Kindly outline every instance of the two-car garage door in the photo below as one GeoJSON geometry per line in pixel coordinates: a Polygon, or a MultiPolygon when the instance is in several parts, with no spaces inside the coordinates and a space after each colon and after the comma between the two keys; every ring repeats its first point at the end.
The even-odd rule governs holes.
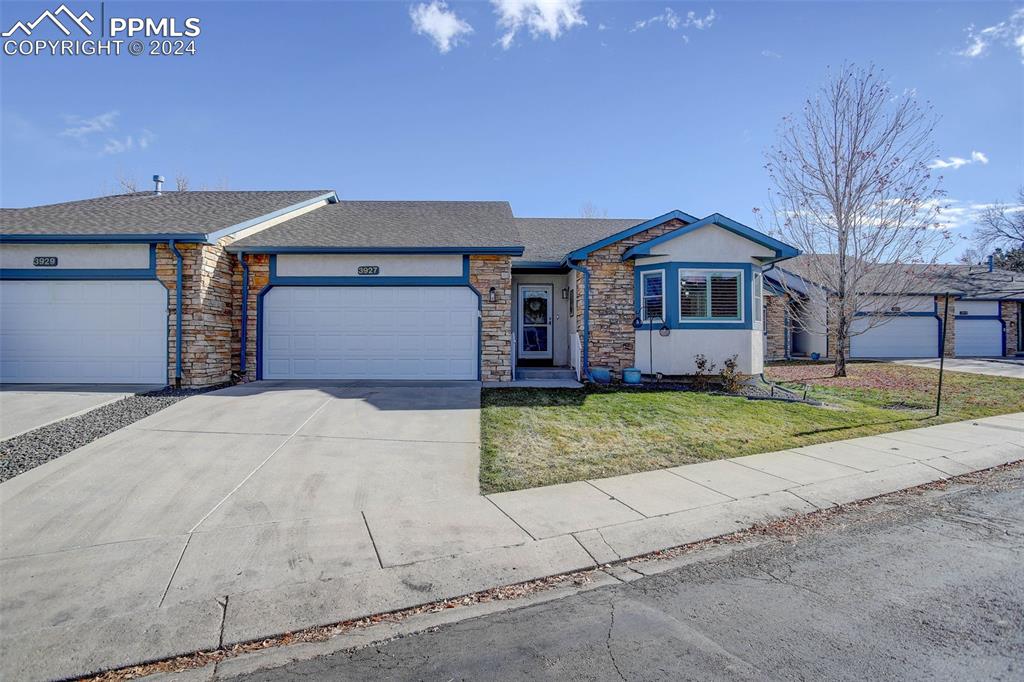
{"type": "Polygon", "coordinates": [[[166,288],[159,281],[51,281],[0,281],[0,381],[7,383],[92,383],[165,384],[167,380],[168,301],[166,288]]]}
{"type": "Polygon", "coordinates": [[[893,317],[876,326],[869,328],[866,320],[855,320],[852,331],[857,334],[851,338],[851,358],[923,358],[938,357],[939,320],[934,316],[930,315],[893,317]]]}
{"type": "Polygon", "coordinates": [[[479,300],[469,287],[424,286],[416,287],[276,286],[265,294],[262,310],[263,339],[262,366],[264,379],[428,379],[477,380],[479,300]]]}

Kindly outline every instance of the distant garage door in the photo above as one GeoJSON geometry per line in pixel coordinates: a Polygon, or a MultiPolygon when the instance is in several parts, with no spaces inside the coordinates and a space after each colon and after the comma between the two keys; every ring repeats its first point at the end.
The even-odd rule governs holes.
{"type": "MultiPolygon", "coordinates": [[[[853,337],[851,341],[851,356],[855,358],[921,358],[938,356],[939,321],[933,316],[919,316],[894,317],[853,337]]],[[[854,322],[853,331],[864,330],[867,326],[866,321],[859,320],[854,322]]]]}
{"type": "Polygon", "coordinates": [[[268,379],[352,379],[477,380],[479,308],[478,296],[469,287],[379,287],[283,286],[271,289],[265,296],[263,307],[263,378],[268,379]]]}
{"type": "Polygon", "coordinates": [[[168,300],[166,287],[155,281],[2,281],[0,285],[0,381],[7,383],[98,383],[165,384],[167,379],[168,300]]]}
{"type": "Polygon", "coordinates": [[[1003,328],[999,320],[991,319],[974,319],[963,317],[957,317],[955,324],[955,352],[958,357],[972,357],[999,356],[1003,354],[1002,340],[1003,336],[1003,328]]]}

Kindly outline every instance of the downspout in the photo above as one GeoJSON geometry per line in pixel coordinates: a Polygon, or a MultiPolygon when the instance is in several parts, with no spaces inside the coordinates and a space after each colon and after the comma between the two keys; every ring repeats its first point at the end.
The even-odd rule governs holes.
{"type": "Polygon", "coordinates": [[[249,269],[244,253],[240,252],[238,257],[242,270],[242,295],[241,318],[240,343],[240,365],[239,370],[242,375],[245,375],[247,370],[247,357],[246,353],[247,345],[248,296],[249,286],[249,269]]]}
{"type": "Polygon", "coordinates": [[[583,328],[582,357],[581,359],[583,372],[588,381],[596,383],[591,375],[589,367],[589,329],[590,325],[589,318],[590,288],[590,272],[586,267],[574,264],[572,261],[567,259],[565,264],[572,270],[582,273],[583,277],[583,328]]]}
{"type": "Polygon", "coordinates": [[[168,242],[170,250],[175,254],[177,260],[176,269],[176,315],[175,370],[175,387],[180,389],[182,380],[182,333],[183,277],[183,257],[173,239],[168,242]]]}

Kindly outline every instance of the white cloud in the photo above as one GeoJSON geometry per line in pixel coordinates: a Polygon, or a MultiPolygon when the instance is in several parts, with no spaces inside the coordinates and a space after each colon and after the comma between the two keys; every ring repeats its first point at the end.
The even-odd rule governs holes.
{"type": "Polygon", "coordinates": [[[1018,8],[1006,20],[990,26],[978,29],[972,24],[966,30],[968,38],[966,46],[954,54],[968,58],[976,58],[984,56],[993,44],[1000,44],[1015,47],[1024,63],[1024,8],[1018,8]]]}
{"type": "Polygon", "coordinates": [[[135,148],[135,142],[131,134],[121,138],[108,138],[100,154],[107,155],[118,154],[128,152],[135,148]]]}
{"type": "Polygon", "coordinates": [[[564,32],[576,26],[586,25],[586,20],[581,11],[582,0],[490,0],[498,19],[498,25],[506,31],[498,41],[504,50],[512,47],[516,34],[525,27],[534,39],[546,35],[552,40],[556,39],[564,32]]]}
{"type": "Polygon", "coordinates": [[[472,26],[457,16],[454,11],[448,9],[447,4],[440,0],[433,0],[429,4],[421,3],[410,7],[410,14],[415,32],[420,35],[426,35],[432,40],[442,54],[447,53],[462,42],[463,37],[473,32],[472,26]]]}
{"type": "Polygon", "coordinates": [[[64,117],[65,123],[68,127],[61,131],[60,135],[81,140],[92,134],[113,130],[116,126],[116,120],[119,115],[118,111],[114,110],[97,115],[90,118],[85,118],[75,115],[68,115],[64,117]]]}
{"type": "Polygon", "coordinates": [[[643,20],[636,21],[630,32],[635,32],[656,24],[663,24],[671,30],[676,30],[680,28],[692,28],[698,30],[710,29],[717,16],[713,8],[703,17],[698,16],[694,11],[688,11],[685,18],[670,8],[666,8],[662,13],[643,20]]]}
{"type": "Polygon", "coordinates": [[[936,159],[927,165],[929,169],[948,169],[957,170],[964,166],[977,163],[983,165],[987,165],[989,160],[986,154],[978,151],[972,151],[969,158],[952,156],[947,159],[936,159]]]}
{"type": "Polygon", "coordinates": [[[769,49],[765,49],[761,51],[761,55],[768,58],[781,59],[782,55],[779,53],[769,49]]]}

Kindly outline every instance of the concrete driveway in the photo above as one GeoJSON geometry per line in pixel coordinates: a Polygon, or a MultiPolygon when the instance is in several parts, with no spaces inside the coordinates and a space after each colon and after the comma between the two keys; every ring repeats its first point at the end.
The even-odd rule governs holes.
{"type": "MultiPolygon", "coordinates": [[[[1024,359],[1004,358],[997,360],[992,360],[981,358],[972,359],[956,358],[946,358],[944,365],[946,370],[953,371],[1016,378],[1024,378],[1024,359]]],[[[899,364],[935,369],[939,369],[939,359],[929,359],[903,360],[894,361],[899,364]]]]}
{"type": "MultiPolygon", "coordinates": [[[[0,485],[0,613],[6,634],[80,625],[117,613],[141,611],[243,591],[321,580],[414,560],[433,523],[457,523],[443,516],[456,508],[472,527],[475,511],[486,521],[501,513],[478,494],[479,387],[476,383],[307,385],[258,382],[195,396],[0,485]]],[[[509,535],[474,536],[469,526],[466,536],[479,543],[509,544],[509,535]]],[[[515,533],[513,543],[526,535],[504,518],[515,533]]]]}
{"type": "Polygon", "coordinates": [[[0,384],[0,441],[66,418],[91,410],[129,395],[161,388],[160,386],[78,385],[0,384]]]}

